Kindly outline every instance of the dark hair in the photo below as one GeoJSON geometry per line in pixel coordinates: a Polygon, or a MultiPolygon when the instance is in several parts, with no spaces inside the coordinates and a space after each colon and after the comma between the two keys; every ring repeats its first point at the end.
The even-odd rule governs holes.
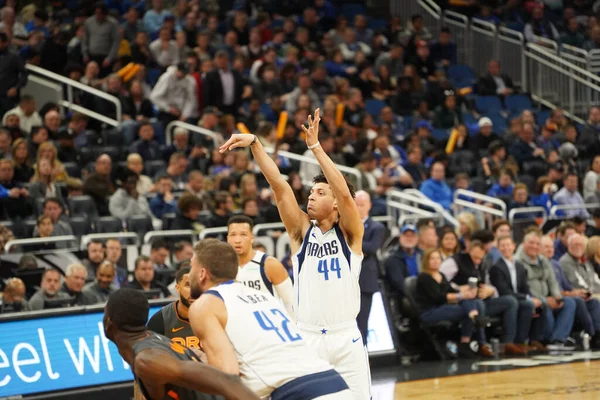
{"type": "Polygon", "coordinates": [[[149,304],[145,295],[140,291],[128,288],[121,288],[112,294],[109,298],[105,308],[105,312],[112,322],[119,330],[127,332],[136,332],[145,330],[149,311],[149,304]]]}
{"type": "Polygon", "coordinates": [[[258,206],[258,201],[256,197],[247,197],[243,199],[241,203],[241,208],[243,211],[245,207],[248,203],[252,202],[256,202],[258,206]]]}
{"type": "Polygon", "coordinates": [[[491,142],[489,146],[488,147],[488,153],[491,155],[493,155],[497,153],[500,149],[505,148],[505,143],[500,140],[496,140],[492,142],[491,142]]]}
{"type": "Polygon", "coordinates": [[[582,218],[581,216],[577,215],[572,218],[571,221],[574,225],[579,225],[583,223],[586,223],[586,219],[582,218]]]}
{"type": "Polygon", "coordinates": [[[217,208],[218,209],[221,205],[222,204],[226,203],[228,198],[231,197],[231,194],[225,191],[220,191],[215,194],[215,208],[217,208]]]}
{"type": "Polygon", "coordinates": [[[498,219],[494,221],[491,228],[492,233],[495,235],[497,230],[502,226],[507,225],[512,229],[512,227],[509,221],[505,219],[498,219]]]}
{"type": "Polygon", "coordinates": [[[52,223],[52,221],[50,217],[48,216],[40,215],[37,220],[37,224],[35,225],[39,226],[43,221],[48,220],[52,223]]]}
{"type": "Polygon", "coordinates": [[[48,203],[54,203],[60,206],[62,210],[64,208],[61,202],[55,197],[48,197],[50,198],[46,198],[43,203],[43,208],[45,208],[48,203]]]}
{"type": "Polygon", "coordinates": [[[167,244],[166,241],[162,240],[156,240],[158,241],[154,241],[151,246],[151,251],[159,250],[160,249],[164,248],[168,250],[169,249],[167,244]]]}
{"type": "Polygon", "coordinates": [[[237,254],[234,249],[230,245],[219,240],[210,238],[199,241],[194,248],[197,262],[209,271],[212,278],[220,281],[225,280],[235,279],[237,275],[239,263],[237,254]]]}
{"type": "Polygon", "coordinates": [[[88,247],[92,244],[100,244],[102,247],[103,248],[105,247],[104,243],[101,240],[97,239],[93,239],[87,244],[86,248],[90,248],[88,247]]]}
{"type": "Polygon", "coordinates": [[[191,269],[191,268],[187,266],[182,268],[181,268],[177,271],[175,279],[177,284],[179,284],[183,278],[183,276],[190,273],[191,269]]]}
{"type": "Polygon", "coordinates": [[[51,273],[51,272],[59,274],[61,276],[62,276],[61,272],[58,270],[54,268],[46,268],[42,275],[42,279],[44,279],[45,278],[47,274],[51,273]]]}
{"type": "Polygon", "coordinates": [[[196,196],[190,193],[186,193],[182,195],[178,201],[177,205],[180,211],[185,215],[190,209],[195,208],[201,210],[203,206],[202,200],[196,196]]]}
{"type": "Polygon", "coordinates": [[[493,242],[495,238],[493,234],[490,230],[484,229],[481,230],[475,231],[471,236],[470,238],[472,242],[477,241],[481,242],[483,244],[487,244],[493,242]]]}
{"type": "Polygon", "coordinates": [[[575,229],[575,227],[574,223],[570,221],[566,221],[566,222],[561,223],[557,229],[557,234],[561,236],[563,236],[569,228],[570,229],[575,229]]]}
{"type": "Polygon", "coordinates": [[[416,224],[417,231],[420,231],[422,227],[428,226],[432,223],[434,223],[434,220],[431,218],[422,218],[418,220],[416,224]]]}
{"type": "Polygon", "coordinates": [[[449,27],[442,27],[440,31],[440,33],[451,34],[451,31],[449,27]]]}
{"type": "Polygon", "coordinates": [[[424,18],[419,14],[413,14],[411,17],[411,23],[413,23],[418,20],[422,20],[424,18]]]}
{"type": "Polygon", "coordinates": [[[147,262],[152,260],[147,256],[145,255],[141,255],[136,258],[134,265],[134,271],[137,270],[141,262],[147,262]]]}
{"type": "MultiPolygon", "coordinates": [[[[327,179],[323,173],[321,173],[313,178],[313,184],[322,183],[329,184],[327,180],[327,179]]],[[[345,181],[350,192],[352,198],[355,198],[355,189],[353,184],[348,180],[346,176],[342,174],[343,177],[345,181]]]]}
{"type": "Polygon", "coordinates": [[[466,250],[468,252],[476,248],[480,248],[480,249],[484,250],[484,244],[482,241],[478,240],[472,240],[469,244],[466,250]]]}
{"type": "Polygon", "coordinates": [[[186,246],[192,246],[192,244],[190,242],[182,240],[175,243],[173,247],[173,252],[179,252],[183,250],[186,246]]]}
{"type": "Polygon", "coordinates": [[[249,217],[245,215],[235,215],[228,219],[227,226],[228,227],[232,224],[241,224],[245,223],[249,225],[250,227],[251,232],[253,230],[254,224],[253,220],[249,217]]]}

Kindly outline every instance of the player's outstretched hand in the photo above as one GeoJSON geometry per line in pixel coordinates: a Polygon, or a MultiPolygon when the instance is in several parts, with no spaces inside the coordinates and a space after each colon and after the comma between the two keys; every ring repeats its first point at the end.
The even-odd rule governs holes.
{"type": "Polygon", "coordinates": [[[255,139],[255,135],[245,134],[233,134],[228,141],[219,148],[219,153],[223,153],[228,150],[230,151],[237,148],[247,147],[251,145],[255,139]]]}
{"type": "Polygon", "coordinates": [[[315,145],[318,141],[318,136],[320,117],[320,110],[321,109],[317,108],[314,113],[314,117],[308,116],[308,128],[302,124],[302,128],[305,133],[305,139],[307,146],[311,146],[315,145]]]}

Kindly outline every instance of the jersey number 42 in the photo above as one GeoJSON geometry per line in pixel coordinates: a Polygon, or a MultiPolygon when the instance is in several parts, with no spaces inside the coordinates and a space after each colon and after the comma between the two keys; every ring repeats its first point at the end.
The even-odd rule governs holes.
{"type": "Polygon", "coordinates": [[[319,260],[318,267],[318,272],[323,275],[325,280],[330,280],[330,272],[334,280],[336,275],[339,280],[341,277],[341,270],[339,260],[337,257],[328,260],[324,259],[319,260]]]}
{"type": "Polygon", "coordinates": [[[263,330],[270,331],[274,331],[278,335],[282,342],[293,342],[302,339],[300,335],[296,333],[290,332],[288,324],[290,321],[284,313],[278,309],[271,309],[270,313],[276,318],[281,320],[273,322],[269,317],[265,311],[255,311],[254,315],[258,323],[263,330]]]}

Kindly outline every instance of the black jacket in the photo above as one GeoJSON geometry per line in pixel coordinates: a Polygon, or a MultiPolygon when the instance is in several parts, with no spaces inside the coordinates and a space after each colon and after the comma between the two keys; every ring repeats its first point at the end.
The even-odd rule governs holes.
{"type": "MultiPolygon", "coordinates": [[[[203,80],[203,95],[205,108],[207,106],[214,106],[221,110],[224,106],[223,100],[224,102],[223,90],[220,75],[218,69],[213,69],[212,71],[208,72],[203,80]]],[[[237,109],[241,104],[242,97],[244,86],[244,79],[238,71],[232,69],[231,72],[234,79],[234,87],[235,93],[233,106],[237,109]]]]}
{"type": "Polygon", "coordinates": [[[379,264],[376,253],[382,246],[385,236],[385,229],[382,224],[369,218],[364,222],[364,233],[362,245],[364,257],[362,263],[362,267],[359,279],[360,291],[366,293],[376,293],[379,289],[379,285],[378,281],[379,273],[379,264]]]}
{"type": "Polygon", "coordinates": [[[507,295],[511,295],[516,297],[521,300],[526,299],[530,292],[527,280],[527,272],[524,266],[519,261],[514,261],[517,274],[517,290],[515,294],[508,268],[506,262],[501,258],[491,267],[489,272],[492,285],[496,288],[500,296],[507,295]]]}
{"type": "Polygon", "coordinates": [[[584,158],[592,158],[596,155],[600,154],[600,127],[598,128],[592,125],[587,124],[582,130],[576,141],[576,146],[579,151],[579,157],[584,158]]]}
{"type": "MultiPolygon", "coordinates": [[[[495,81],[491,74],[487,73],[480,78],[477,83],[477,92],[479,95],[492,96],[497,95],[497,86],[495,81]]],[[[514,85],[511,78],[508,75],[502,74],[499,77],[503,80],[506,87],[510,89],[514,89],[514,85]]]]}
{"type": "MultiPolygon", "coordinates": [[[[400,298],[404,297],[405,290],[404,285],[405,278],[409,277],[408,267],[405,259],[406,255],[403,249],[400,247],[392,253],[387,259],[384,264],[386,276],[386,280],[393,292],[397,293],[400,298]]],[[[415,249],[417,256],[417,264],[420,264],[420,257],[422,257],[421,250],[415,249]]]]}
{"type": "Polygon", "coordinates": [[[27,72],[24,66],[23,60],[16,54],[6,50],[0,52],[0,98],[6,98],[6,94],[9,89],[14,87],[19,90],[25,86],[27,82],[27,72]]]}

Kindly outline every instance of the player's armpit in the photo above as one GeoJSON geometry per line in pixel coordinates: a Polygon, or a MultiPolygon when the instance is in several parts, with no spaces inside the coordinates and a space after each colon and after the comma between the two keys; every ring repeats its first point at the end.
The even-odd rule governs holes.
{"type": "Polygon", "coordinates": [[[239,367],[233,346],[230,341],[224,329],[227,322],[227,312],[224,303],[220,298],[209,293],[202,296],[196,301],[192,305],[189,312],[189,318],[192,329],[202,344],[202,348],[206,354],[209,364],[214,366],[225,372],[236,375],[239,375],[239,367]]]}

